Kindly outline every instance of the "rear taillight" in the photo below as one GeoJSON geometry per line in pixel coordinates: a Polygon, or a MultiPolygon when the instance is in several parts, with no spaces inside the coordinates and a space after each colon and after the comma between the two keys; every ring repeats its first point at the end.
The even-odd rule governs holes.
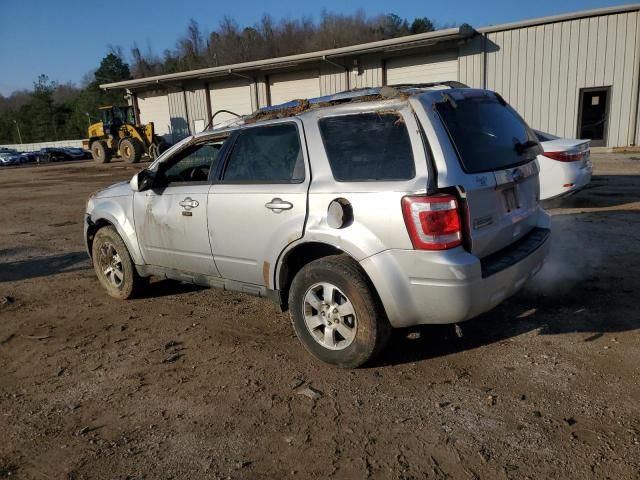
{"type": "Polygon", "coordinates": [[[550,152],[544,151],[543,155],[551,159],[563,162],[569,162],[580,161],[584,159],[586,155],[586,151],[566,151],[550,152]]]}
{"type": "Polygon", "coordinates": [[[449,249],[461,245],[462,241],[462,232],[461,221],[456,197],[449,195],[429,196],[419,195],[403,196],[402,207],[405,223],[414,248],[422,250],[440,250],[449,249]]]}

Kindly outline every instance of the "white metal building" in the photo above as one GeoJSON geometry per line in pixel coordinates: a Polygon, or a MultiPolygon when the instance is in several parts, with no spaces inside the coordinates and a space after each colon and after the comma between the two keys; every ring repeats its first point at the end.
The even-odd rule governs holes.
{"type": "MultiPolygon", "coordinates": [[[[623,147],[640,144],[640,3],[474,29],[468,26],[329,50],[145,78],[102,85],[106,89],[125,89],[142,122],[154,121],[157,132],[171,142],[202,130],[215,112],[223,109],[243,115],[264,106],[278,104],[294,99],[315,97],[361,87],[454,80],[476,87],[486,88],[497,91],[519,111],[532,127],[564,137],[592,138],[595,146],[623,147]]],[[[215,116],[215,123],[230,117],[227,112],[215,116]]]]}

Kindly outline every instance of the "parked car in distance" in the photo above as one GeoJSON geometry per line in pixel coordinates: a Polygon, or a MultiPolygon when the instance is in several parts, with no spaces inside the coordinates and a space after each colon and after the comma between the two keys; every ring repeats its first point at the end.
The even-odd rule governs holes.
{"type": "Polygon", "coordinates": [[[72,147],[66,147],[62,149],[66,152],[66,153],[70,155],[72,159],[87,159],[91,158],[91,152],[82,148],[72,147]]]}
{"type": "Polygon", "coordinates": [[[37,153],[37,159],[38,163],[42,163],[51,162],[72,160],[74,158],[62,148],[50,147],[46,147],[41,149],[37,153]]]}
{"type": "Polygon", "coordinates": [[[442,83],[356,90],[262,109],[253,115],[229,121],[174,145],[129,182],[118,183],[89,197],[85,218],[85,243],[101,286],[114,298],[125,299],[134,295],[152,275],[268,297],[289,313],[295,332],[306,349],[321,360],[343,367],[358,367],[383,349],[392,327],[459,323],[488,311],[519,290],[541,268],[549,249],[549,217],[540,206],[537,156],[542,150],[531,128],[498,94],[484,90],[448,87],[442,83]]]}
{"type": "Polygon", "coordinates": [[[20,164],[21,154],[15,151],[16,150],[10,151],[12,150],[8,150],[0,152],[0,165],[5,166],[18,165],[20,164]]]}
{"type": "Polygon", "coordinates": [[[37,163],[38,161],[38,153],[35,151],[31,152],[24,152],[20,153],[20,164],[37,163]]]}
{"type": "Polygon", "coordinates": [[[561,138],[551,134],[534,130],[544,151],[538,158],[540,169],[540,200],[548,200],[562,198],[576,193],[590,182],[593,168],[590,153],[589,140],[569,139],[561,138]]]}

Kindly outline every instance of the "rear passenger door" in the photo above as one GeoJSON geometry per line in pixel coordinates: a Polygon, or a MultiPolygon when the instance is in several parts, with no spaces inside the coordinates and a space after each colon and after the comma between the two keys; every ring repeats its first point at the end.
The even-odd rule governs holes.
{"type": "Polygon", "coordinates": [[[257,126],[250,126],[239,130],[225,163],[208,195],[208,211],[210,235],[215,262],[222,277],[245,283],[273,288],[272,272],[279,253],[290,243],[302,237],[307,210],[307,194],[310,177],[302,124],[298,119],[287,119],[257,126]]]}

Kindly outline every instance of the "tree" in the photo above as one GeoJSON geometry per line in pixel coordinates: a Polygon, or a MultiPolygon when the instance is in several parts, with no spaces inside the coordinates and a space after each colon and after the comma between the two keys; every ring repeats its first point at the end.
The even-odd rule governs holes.
{"type": "Polygon", "coordinates": [[[41,74],[35,82],[31,102],[28,104],[31,118],[30,127],[31,135],[37,141],[44,141],[50,139],[58,140],[57,129],[57,119],[55,115],[53,97],[53,93],[56,87],[55,82],[52,82],[47,75],[41,74]]]}
{"type": "Polygon", "coordinates": [[[129,66],[118,56],[112,52],[106,55],[102,60],[94,75],[95,80],[98,84],[109,83],[127,80],[132,78],[129,66]]]}
{"type": "Polygon", "coordinates": [[[410,34],[415,34],[431,32],[435,30],[435,27],[431,20],[426,17],[420,18],[415,18],[411,25],[410,30],[410,34]]]}
{"type": "Polygon", "coordinates": [[[409,34],[409,26],[407,20],[402,18],[395,14],[388,14],[384,16],[384,18],[381,27],[381,31],[384,38],[394,38],[402,36],[405,36],[409,34]]]}

